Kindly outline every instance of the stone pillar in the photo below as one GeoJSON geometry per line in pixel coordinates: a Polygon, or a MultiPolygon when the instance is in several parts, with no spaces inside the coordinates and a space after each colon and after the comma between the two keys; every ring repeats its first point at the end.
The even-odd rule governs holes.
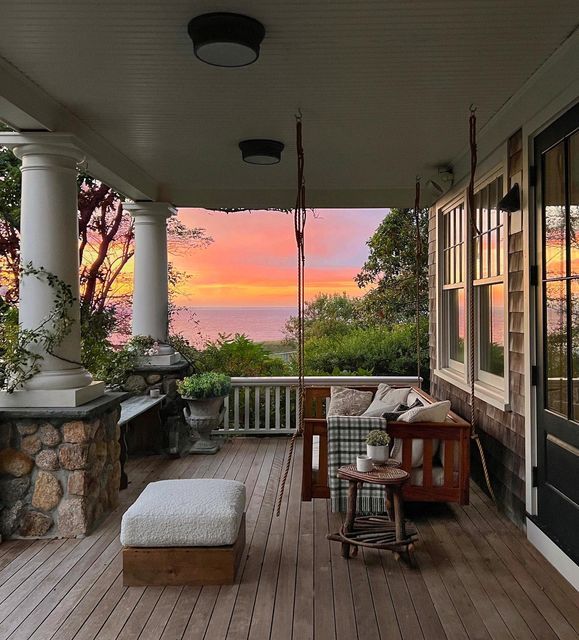
{"type": "MultiPolygon", "coordinates": [[[[83,158],[83,154],[69,142],[46,133],[42,143],[32,142],[24,134],[20,137],[15,135],[7,142],[22,161],[21,236],[21,264],[43,269],[56,275],[70,287],[75,301],[69,313],[74,322],[71,330],[52,355],[38,349],[42,358],[39,362],[40,371],[24,384],[24,389],[13,394],[1,394],[0,406],[75,406],[91,400],[103,394],[105,386],[101,383],[92,383],[92,376],[80,365],[80,308],[77,201],[77,165],[83,158]]],[[[23,329],[37,329],[53,311],[55,292],[45,278],[32,275],[24,275],[20,285],[19,319],[23,329]]]]}
{"type": "Polygon", "coordinates": [[[166,220],[177,212],[169,203],[147,202],[137,202],[124,205],[134,218],[135,240],[132,331],[134,336],[149,336],[159,343],[158,354],[149,358],[149,364],[169,365],[179,361],[179,355],[167,344],[168,330],[168,257],[166,220]]]}

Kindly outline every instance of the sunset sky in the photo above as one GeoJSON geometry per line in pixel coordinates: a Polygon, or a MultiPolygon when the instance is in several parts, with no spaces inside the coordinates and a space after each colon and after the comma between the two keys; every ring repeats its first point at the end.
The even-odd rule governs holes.
{"type": "MultiPolygon", "coordinates": [[[[203,209],[180,209],[178,215],[186,225],[204,228],[214,241],[209,247],[170,257],[176,268],[191,275],[176,301],[179,305],[194,306],[295,306],[296,288],[296,254],[292,214],[263,211],[236,213],[209,212],[203,209]]],[[[306,229],[306,298],[311,298],[319,292],[345,292],[355,295],[361,294],[353,279],[368,255],[367,241],[387,213],[388,209],[324,209],[309,214],[306,229]]]]}

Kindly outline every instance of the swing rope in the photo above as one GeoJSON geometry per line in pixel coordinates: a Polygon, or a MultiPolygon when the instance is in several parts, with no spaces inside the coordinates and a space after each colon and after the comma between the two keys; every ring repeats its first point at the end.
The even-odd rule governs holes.
{"type": "Polygon", "coordinates": [[[420,178],[417,176],[415,187],[414,219],[415,225],[416,242],[415,263],[415,285],[416,291],[415,299],[416,343],[417,376],[419,386],[422,387],[421,376],[421,347],[420,324],[420,312],[421,302],[420,277],[422,253],[423,249],[420,226],[420,197],[421,191],[420,178]]]}
{"type": "Polygon", "coordinates": [[[476,337],[475,326],[475,295],[473,283],[475,274],[476,263],[475,246],[475,238],[478,232],[475,217],[474,183],[477,166],[476,107],[472,104],[470,108],[469,127],[470,165],[470,178],[467,193],[467,207],[471,230],[470,237],[470,274],[471,284],[469,288],[469,335],[470,347],[469,351],[470,359],[469,365],[470,385],[470,414],[471,436],[478,448],[486,484],[491,498],[496,504],[496,498],[491,483],[483,447],[478,434],[478,414],[476,406],[475,385],[475,377],[476,373],[475,362],[476,353],[475,342],[476,337]]]}
{"type": "Polygon", "coordinates": [[[305,356],[304,344],[305,316],[305,263],[304,234],[307,217],[307,213],[305,201],[304,154],[302,135],[302,118],[300,110],[296,116],[297,177],[297,193],[294,214],[294,228],[297,251],[297,302],[298,320],[297,333],[298,385],[296,399],[297,426],[290,441],[289,449],[279,487],[276,510],[276,516],[279,517],[281,510],[281,506],[292,461],[297,438],[303,433],[303,426],[305,395],[305,366],[304,362],[305,356]]]}

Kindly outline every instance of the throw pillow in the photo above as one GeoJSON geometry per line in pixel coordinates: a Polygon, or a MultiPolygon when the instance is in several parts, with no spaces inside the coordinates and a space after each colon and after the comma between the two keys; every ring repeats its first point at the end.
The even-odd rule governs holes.
{"type": "MultiPolygon", "coordinates": [[[[427,405],[411,408],[399,417],[397,421],[410,423],[417,422],[444,422],[450,409],[451,401],[443,401],[427,405]]],[[[421,439],[416,439],[412,441],[412,459],[411,464],[412,468],[421,467],[423,463],[424,451],[424,441],[421,439]]],[[[402,461],[402,440],[396,439],[391,453],[391,457],[400,462],[402,461]]],[[[435,456],[439,447],[439,440],[433,440],[433,457],[435,456]]]]}
{"type": "Polygon", "coordinates": [[[357,416],[362,415],[369,406],[372,401],[373,394],[370,392],[347,388],[342,387],[332,386],[330,402],[327,414],[328,417],[335,416],[357,416]]]}
{"type": "Polygon", "coordinates": [[[410,409],[399,418],[399,421],[412,423],[413,422],[444,422],[448,414],[451,405],[450,401],[442,401],[410,409]]]}
{"type": "Polygon", "coordinates": [[[378,385],[376,393],[372,402],[363,415],[370,417],[381,417],[385,413],[395,411],[398,406],[407,402],[408,396],[411,390],[410,388],[391,388],[388,384],[382,383],[378,385]]]}
{"type": "Polygon", "coordinates": [[[414,403],[410,406],[407,406],[401,403],[393,412],[386,412],[381,416],[389,422],[394,422],[399,420],[400,416],[409,410],[416,407],[423,406],[419,399],[416,399],[414,403]]]}

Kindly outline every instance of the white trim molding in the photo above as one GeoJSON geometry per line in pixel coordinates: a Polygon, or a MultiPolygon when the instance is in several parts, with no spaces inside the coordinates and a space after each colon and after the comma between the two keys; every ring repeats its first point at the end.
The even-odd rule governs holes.
{"type": "Polygon", "coordinates": [[[575,589],[579,590],[579,566],[568,556],[535,524],[528,517],[526,521],[527,529],[527,537],[529,541],[548,561],[575,589]]]}

